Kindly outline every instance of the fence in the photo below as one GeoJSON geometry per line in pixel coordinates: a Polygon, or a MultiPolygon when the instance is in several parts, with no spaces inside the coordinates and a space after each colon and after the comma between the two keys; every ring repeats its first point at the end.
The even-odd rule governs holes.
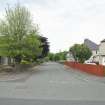
{"type": "Polygon", "coordinates": [[[75,62],[70,62],[66,61],[65,64],[66,65],[70,67],[74,68],[75,71],[75,69],[78,70],[91,74],[93,74],[99,76],[105,76],[105,66],[99,65],[83,64],[75,62]]]}

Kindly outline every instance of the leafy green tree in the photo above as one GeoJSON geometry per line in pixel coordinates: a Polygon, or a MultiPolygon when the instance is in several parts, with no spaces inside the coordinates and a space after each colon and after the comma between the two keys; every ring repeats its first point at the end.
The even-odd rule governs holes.
{"type": "Polygon", "coordinates": [[[23,59],[27,59],[28,61],[32,60],[30,61],[34,61],[38,58],[39,54],[40,56],[42,52],[42,48],[40,48],[41,43],[39,39],[38,40],[39,36],[35,36],[34,34],[31,35],[27,35],[29,36],[25,37],[23,47],[24,45],[22,52],[23,50],[22,55],[23,53],[23,59]]]}
{"type": "Polygon", "coordinates": [[[60,57],[60,60],[66,60],[67,51],[63,51],[63,52],[58,53],[60,57]]]}
{"type": "Polygon", "coordinates": [[[42,52],[40,56],[40,58],[43,58],[47,56],[49,52],[49,46],[48,39],[45,37],[40,36],[39,39],[41,41],[41,45],[40,48],[42,48],[42,52]]]}
{"type": "Polygon", "coordinates": [[[26,8],[19,5],[15,5],[17,6],[14,8],[10,8],[9,6],[6,10],[6,12],[5,19],[1,20],[0,23],[0,36],[1,34],[0,39],[0,56],[6,56],[14,58],[16,62],[20,63],[22,59],[26,58],[27,57],[29,59],[36,58],[41,52],[42,50],[43,49],[38,47],[42,44],[41,43],[38,37],[39,34],[36,26],[34,25],[33,25],[30,13],[26,8]]]}
{"type": "Polygon", "coordinates": [[[77,44],[73,45],[70,49],[70,53],[71,51],[73,55],[75,60],[81,62],[79,63],[83,63],[86,59],[87,60],[91,57],[92,53],[91,51],[86,45],[82,44],[77,44]]]}
{"type": "Polygon", "coordinates": [[[64,52],[60,52],[53,54],[55,53],[49,53],[48,56],[51,61],[55,61],[66,60],[66,56],[67,52],[65,50],[64,52]]]}
{"type": "Polygon", "coordinates": [[[48,53],[48,57],[50,61],[54,61],[54,54],[52,53],[48,53]]]}
{"type": "Polygon", "coordinates": [[[60,56],[59,53],[56,53],[54,57],[54,61],[59,61],[60,60],[60,56]]]}

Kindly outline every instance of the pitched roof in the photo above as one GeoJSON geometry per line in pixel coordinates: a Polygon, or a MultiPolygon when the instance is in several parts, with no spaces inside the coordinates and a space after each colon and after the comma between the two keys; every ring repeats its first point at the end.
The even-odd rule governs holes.
{"type": "Polygon", "coordinates": [[[105,39],[101,41],[101,43],[105,42],[105,39]]]}
{"type": "Polygon", "coordinates": [[[89,39],[85,39],[84,42],[85,45],[91,50],[98,50],[99,47],[100,46],[90,40],[89,39]]]}

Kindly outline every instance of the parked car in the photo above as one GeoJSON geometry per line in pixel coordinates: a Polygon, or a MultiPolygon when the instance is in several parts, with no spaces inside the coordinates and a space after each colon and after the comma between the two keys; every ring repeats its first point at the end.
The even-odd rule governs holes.
{"type": "Polygon", "coordinates": [[[96,63],[91,60],[87,60],[83,63],[86,64],[96,65],[96,63]]]}
{"type": "Polygon", "coordinates": [[[96,65],[96,63],[92,62],[88,62],[90,63],[84,63],[87,64],[96,65]]]}

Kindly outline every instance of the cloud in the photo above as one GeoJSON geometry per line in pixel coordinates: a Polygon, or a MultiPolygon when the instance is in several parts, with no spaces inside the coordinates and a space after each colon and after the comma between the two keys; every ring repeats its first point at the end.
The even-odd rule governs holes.
{"type": "MultiPolygon", "coordinates": [[[[39,24],[40,30],[40,31],[44,36],[48,37],[51,47],[51,51],[54,52],[61,50],[68,50],[69,47],[75,43],[82,43],[85,38],[89,38],[97,43],[99,43],[104,37],[105,39],[105,0],[20,0],[20,3],[28,8],[33,16],[33,19],[35,23],[39,24]]],[[[4,1],[2,0],[3,5],[8,2],[12,5],[16,3],[18,1],[14,0],[6,0],[4,1]]],[[[1,2],[0,5],[2,6],[1,2]]],[[[1,9],[0,9],[1,11],[3,10],[1,9]]]]}

